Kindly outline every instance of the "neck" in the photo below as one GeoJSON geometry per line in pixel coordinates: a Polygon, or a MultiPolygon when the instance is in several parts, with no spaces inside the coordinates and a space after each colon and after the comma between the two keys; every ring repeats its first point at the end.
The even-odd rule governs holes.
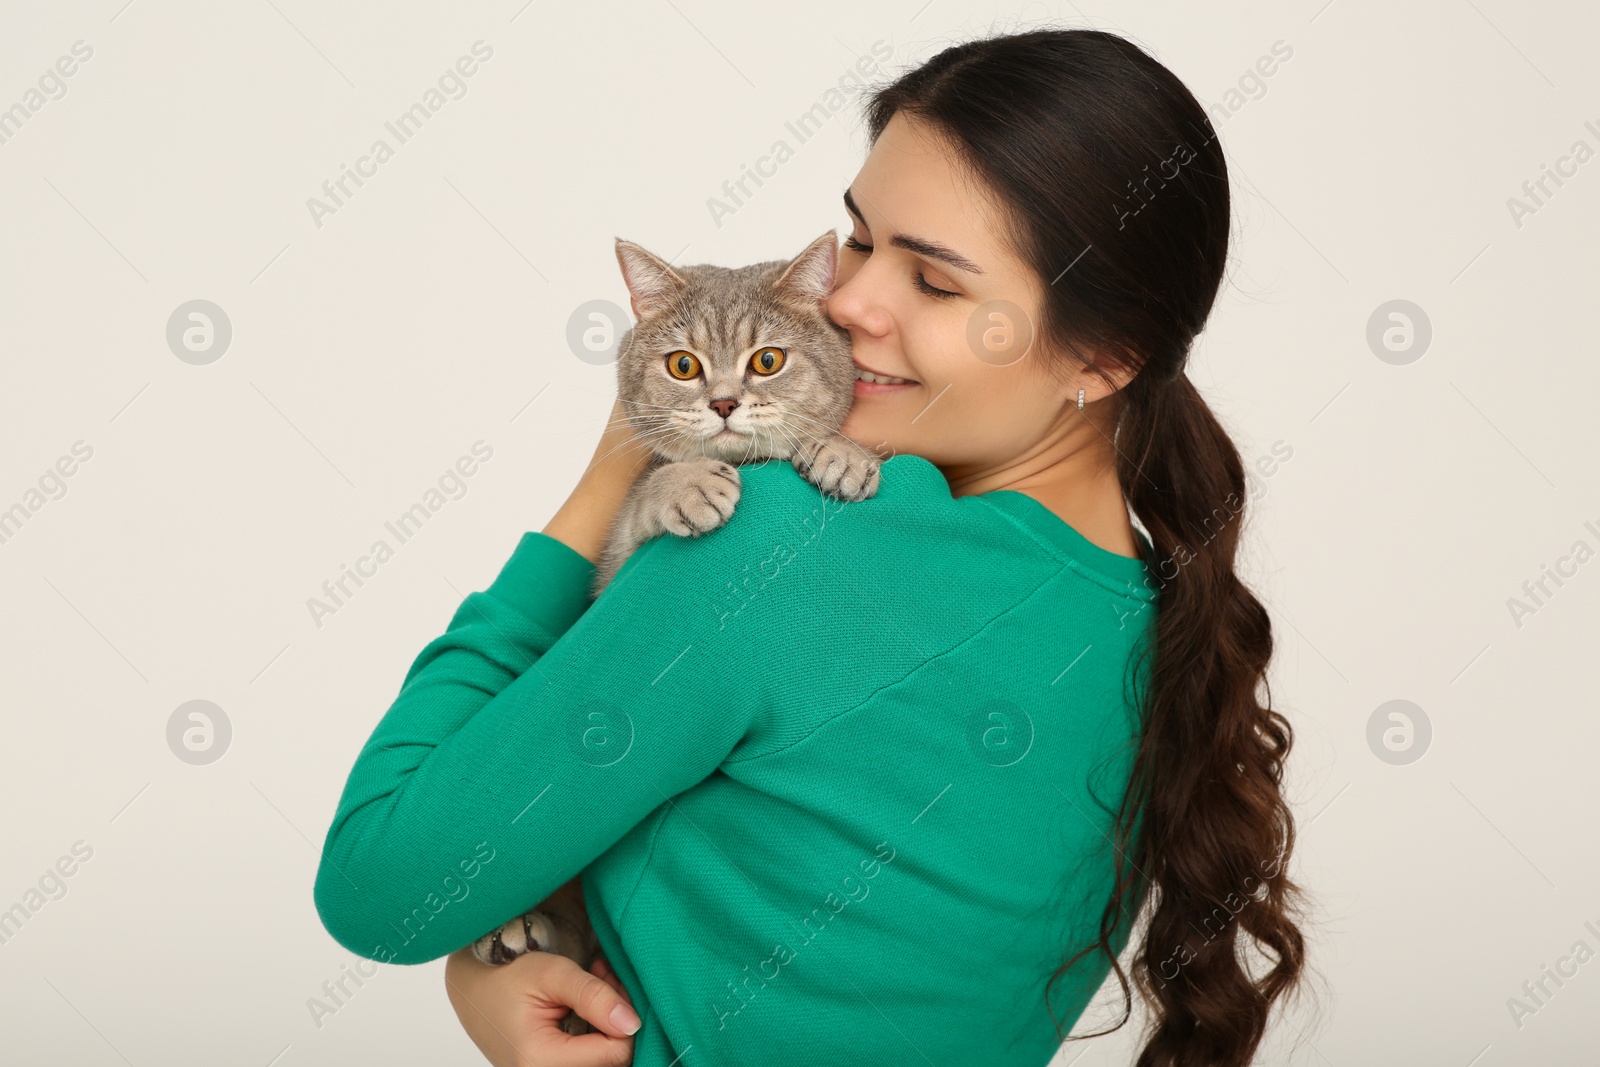
{"type": "Polygon", "coordinates": [[[1071,406],[1043,438],[1020,454],[998,463],[953,465],[941,468],[955,498],[1000,490],[1015,490],[1035,498],[1094,544],[1121,555],[1137,558],[1138,551],[1116,470],[1113,440],[1115,414],[1104,401],[1086,406],[1082,412],[1071,406]]]}

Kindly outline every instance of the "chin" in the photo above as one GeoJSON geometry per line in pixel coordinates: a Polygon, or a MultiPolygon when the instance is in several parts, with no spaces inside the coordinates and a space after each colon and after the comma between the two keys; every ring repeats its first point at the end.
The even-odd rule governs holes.
{"type": "Polygon", "coordinates": [[[777,448],[762,435],[753,435],[741,432],[739,437],[717,440],[715,436],[702,439],[699,458],[716,459],[736,465],[747,462],[774,457],[782,452],[786,459],[788,451],[777,448]]]}

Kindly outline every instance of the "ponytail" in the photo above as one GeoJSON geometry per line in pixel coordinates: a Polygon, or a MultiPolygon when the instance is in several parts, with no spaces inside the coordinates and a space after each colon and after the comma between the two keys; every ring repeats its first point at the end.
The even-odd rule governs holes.
{"type": "Polygon", "coordinates": [[[1101,941],[1069,959],[1060,972],[1092,948],[1108,952],[1125,995],[1129,985],[1111,947],[1114,932],[1154,890],[1150,919],[1132,971],[1143,997],[1156,1006],[1156,1022],[1136,1067],[1247,1063],[1264,1036],[1271,1004],[1298,981],[1305,964],[1305,939],[1291,918],[1304,906],[1286,865],[1295,841],[1294,823],[1280,786],[1293,735],[1288,721],[1271,709],[1266,670],[1274,646],[1269,615],[1233,571],[1244,516],[1246,483],[1239,452],[1186,375],[1163,381],[1140,376],[1125,388],[1117,437],[1118,471],[1129,505],[1150,536],[1150,576],[1160,593],[1140,746],[1115,828],[1116,890],[1101,919],[1101,941]],[[1246,969],[1242,931],[1274,957],[1266,974],[1254,979],[1246,969]]]}

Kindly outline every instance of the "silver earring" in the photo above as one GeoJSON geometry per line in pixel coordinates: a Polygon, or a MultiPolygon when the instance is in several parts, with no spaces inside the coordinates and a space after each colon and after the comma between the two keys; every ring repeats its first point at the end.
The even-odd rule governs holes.
{"type": "Polygon", "coordinates": [[[1085,402],[1085,390],[1081,387],[1078,391],[1077,402],[1077,409],[1082,412],[1085,402]]]}

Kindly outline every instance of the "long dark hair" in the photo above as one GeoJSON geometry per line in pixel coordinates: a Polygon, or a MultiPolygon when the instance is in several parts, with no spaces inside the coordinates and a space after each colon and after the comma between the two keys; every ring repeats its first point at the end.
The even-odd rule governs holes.
{"type": "Polygon", "coordinates": [[[1303,891],[1286,874],[1296,834],[1280,782],[1294,736],[1286,718],[1271,709],[1266,673],[1274,642],[1268,612],[1234,573],[1247,487],[1238,449],[1183,371],[1191,344],[1209,315],[1222,281],[1230,233],[1230,192],[1223,152],[1204,108],[1174,74],[1132,42],[1112,34],[1084,29],[1038,29],[951,46],[867,97],[867,123],[874,143],[896,112],[929,125],[955,145],[961,163],[1009,208],[1006,240],[1047,285],[1035,329],[1058,374],[1116,367],[1137,371],[1117,394],[1116,465],[1124,496],[1152,542],[1151,574],[1159,590],[1158,614],[1148,664],[1140,744],[1115,826],[1115,890],[1101,918],[1099,940],[1067,959],[1046,984],[1046,992],[1080,957],[1097,950],[1110,957],[1124,995],[1124,1017],[1107,1034],[1127,1023],[1132,996],[1112,941],[1149,900],[1149,923],[1132,971],[1152,1015],[1137,1067],[1235,1067],[1249,1063],[1265,1033],[1272,1003],[1301,982],[1306,941],[1293,919],[1304,910],[1303,891]],[[1270,957],[1264,975],[1251,975],[1242,930],[1270,957]]]}

